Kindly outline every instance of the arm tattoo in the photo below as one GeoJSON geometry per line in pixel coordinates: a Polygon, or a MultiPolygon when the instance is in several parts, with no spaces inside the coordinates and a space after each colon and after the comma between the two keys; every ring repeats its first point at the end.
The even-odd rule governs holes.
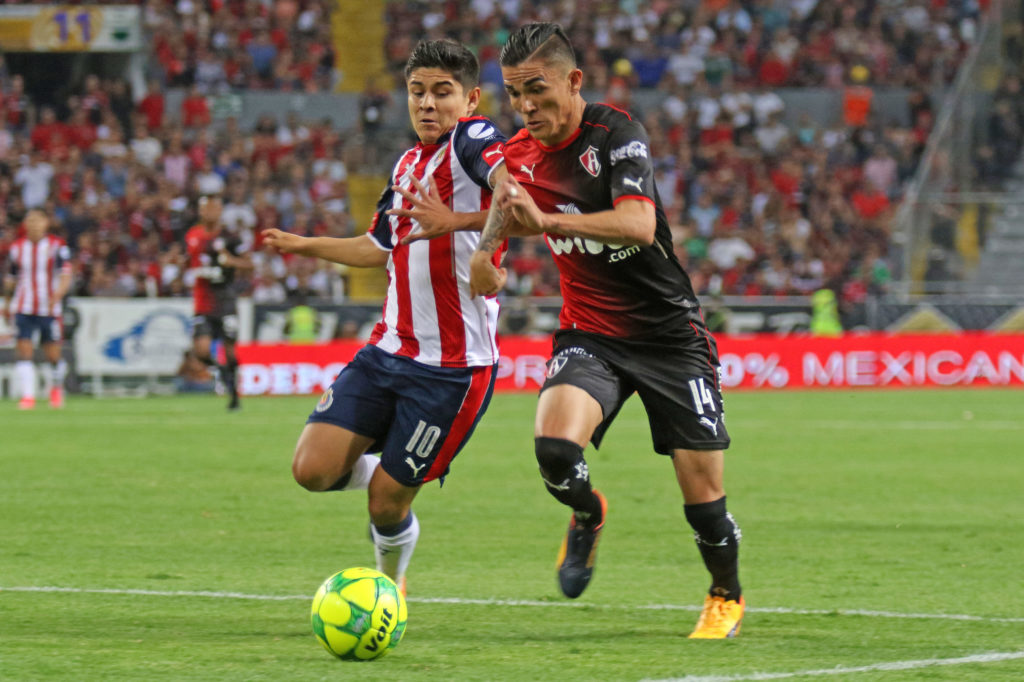
{"type": "Polygon", "coordinates": [[[507,230],[504,226],[505,221],[503,212],[496,206],[492,205],[488,214],[477,248],[478,251],[482,251],[493,254],[500,246],[507,236],[507,230]]]}

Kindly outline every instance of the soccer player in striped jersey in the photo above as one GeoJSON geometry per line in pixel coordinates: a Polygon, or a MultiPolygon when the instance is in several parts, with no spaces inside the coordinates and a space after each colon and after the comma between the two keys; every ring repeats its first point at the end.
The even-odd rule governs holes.
{"type": "Polygon", "coordinates": [[[555,345],[538,404],[535,426],[535,452],[547,491],[573,511],[558,559],[560,588],[570,599],[580,595],[591,579],[598,542],[608,512],[605,498],[592,487],[583,449],[590,440],[596,447],[626,399],[637,392],[647,411],[655,452],[670,456],[684,500],[684,514],[712,580],[700,618],[690,637],[714,639],[737,635],[745,607],[738,578],[739,529],[727,510],[723,479],[724,451],[729,445],[719,384],[716,343],[707,330],[690,280],[673,253],[670,232],[655,185],[649,140],[643,126],[615,107],[587,103],[580,94],[583,78],[568,38],[558,24],[540,23],[523,26],[512,33],[499,56],[505,85],[512,106],[526,126],[505,144],[505,160],[510,178],[497,185],[491,212],[472,262],[473,291],[491,295],[503,285],[504,274],[492,262],[510,223],[544,235],[560,273],[563,303],[555,345]]]}
{"type": "Polygon", "coordinates": [[[13,314],[16,328],[16,371],[22,394],[18,405],[19,409],[32,409],[35,405],[36,376],[33,361],[33,340],[37,335],[51,371],[50,407],[61,408],[64,403],[63,386],[67,371],[67,365],[61,356],[62,330],[61,311],[62,301],[70,288],[72,277],[69,248],[62,239],[48,234],[49,218],[42,210],[31,210],[26,216],[24,222],[25,235],[14,242],[9,253],[9,275],[6,279],[5,293],[8,299],[2,309],[6,317],[13,314]]]}
{"type": "Polygon", "coordinates": [[[490,120],[472,114],[479,103],[478,64],[474,55],[458,42],[441,40],[418,43],[405,67],[409,115],[420,142],[400,156],[367,234],[351,238],[306,238],[273,229],[263,231],[265,242],[282,252],[306,255],[357,267],[386,267],[389,283],[382,315],[369,340],[321,397],[298,440],[291,469],[298,483],[311,491],[368,489],[369,511],[378,569],[392,577],[405,590],[405,574],[419,534],[419,525],[410,505],[424,483],[445,478],[452,460],[468,440],[491,398],[499,355],[495,335],[498,308],[497,299],[470,296],[468,264],[486,217],[493,183],[504,174],[502,150],[505,138],[490,120]],[[412,239],[421,230],[435,228],[440,222],[458,230],[430,240],[412,239]]]}

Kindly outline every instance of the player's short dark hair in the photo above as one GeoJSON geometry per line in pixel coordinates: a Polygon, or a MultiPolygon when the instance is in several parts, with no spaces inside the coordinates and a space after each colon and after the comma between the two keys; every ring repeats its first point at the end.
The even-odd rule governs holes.
{"type": "Polygon", "coordinates": [[[222,196],[219,194],[203,194],[198,197],[196,204],[197,208],[201,208],[209,202],[214,200],[223,202],[222,196]]]}
{"type": "Polygon", "coordinates": [[[406,63],[404,71],[405,80],[408,80],[413,71],[420,68],[438,68],[449,73],[466,89],[475,88],[479,82],[479,63],[476,57],[467,47],[456,41],[448,39],[421,41],[415,46],[406,63]]]}
{"type": "Polygon", "coordinates": [[[529,59],[539,59],[547,61],[559,61],[567,63],[574,69],[577,65],[575,52],[567,35],[560,24],[549,22],[527,24],[512,32],[501,51],[499,61],[501,66],[515,66],[529,59]]]}

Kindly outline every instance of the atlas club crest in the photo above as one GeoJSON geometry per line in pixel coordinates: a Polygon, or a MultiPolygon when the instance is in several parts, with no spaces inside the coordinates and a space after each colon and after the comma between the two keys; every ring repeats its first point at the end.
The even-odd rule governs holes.
{"type": "Polygon", "coordinates": [[[580,155],[579,160],[583,168],[591,175],[596,178],[600,174],[601,168],[601,164],[598,157],[598,149],[591,145],[580,155]]]}

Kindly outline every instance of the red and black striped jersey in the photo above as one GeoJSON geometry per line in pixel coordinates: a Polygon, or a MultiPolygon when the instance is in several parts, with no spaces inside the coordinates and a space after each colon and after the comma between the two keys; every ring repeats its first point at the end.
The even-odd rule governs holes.
{"type": "Polygon", "coordinates": [[[643,126],[621,110],[602,104],[587,104],[581,126],[567,139],[553,147],[546,147],[522,130],[505,144],[505,159],[508,172],[527,189],[541,211],[585,214],[609,210],[623,200],[643,200],[655,206],[656,224],[654,243],[650,246],[625,246],[548,234],[544,235],[560,272],[562,303],[560,327],[615,337],[642,340],[674,339],[706,335],[699,304],[689,278],[673,252],[671,234],[655,184],[648,137],[643,126]]]}

